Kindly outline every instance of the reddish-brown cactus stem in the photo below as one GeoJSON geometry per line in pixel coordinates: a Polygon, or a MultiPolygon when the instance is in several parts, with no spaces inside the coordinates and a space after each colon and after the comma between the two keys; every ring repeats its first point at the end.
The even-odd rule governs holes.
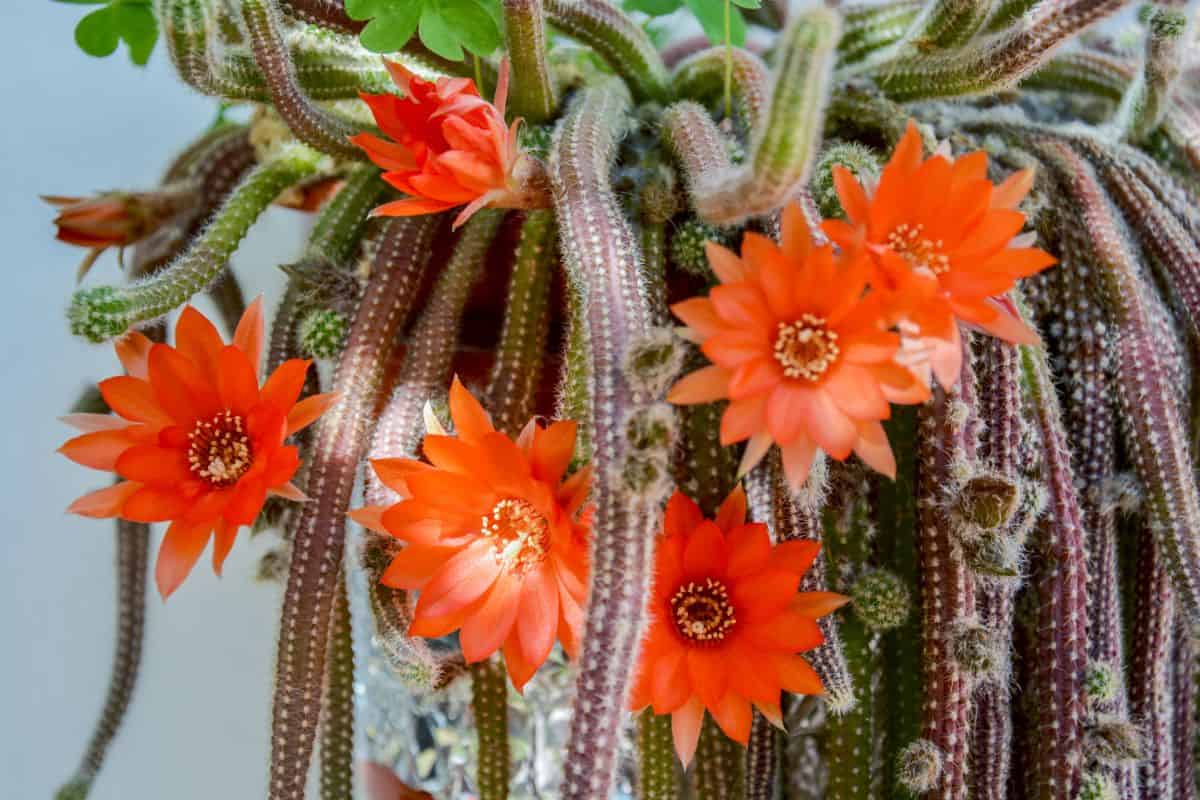
{"type": "MultiPolygon", "coordinates": [[[[408,339],[408,349],[393,393],[377,420],[369,455],[370,459],[408,457],[415,454],[425,430],[423,408],[430,398],[445,391],[450,379],[451,362],[461,327],[463,311],[470,292],[482,271],[484,260],[504,216],[504,212],[486,209],[475,215],[465,226],[450,258],[440,274],[430,296],[408,339]]],[[[372,471],[367,473],[365,484],[366,502],[371,505],[391,504],[399,500],[399,496],[381,483],[372,471]]]]}
{"type": "Polygon", "coordinates": [[[1153,257],[1153,261],[1162,271],[1164,280],[1178,297],[1180,309],[1193,337],[1200,336],[1200,269],[1200,244],[1137,176],[1131,168],[1114,159],[1098,144],[1084,151],[1098,168],[1102,180],[1120,207],[1142,245],[1153,257]]]}
{"type": "Polygon", "coordinates": [[[550,322],[549,299],[553,269],[557,260],[556,229],[553,214],[548,211],[534,211],[528,213],[522,225],[506,306],[506,312],[495,361],[486,390],[487,405],[497,429],[516,436],[534,413],[537,388],[541,378],[550,322]]]}
{"type": "Polygon", "coordinates": [[[302,800],[318,722],[333,599],[341,572],[346,515],[359,465],[367,449],[373,412],[395,336],[419,280],[435,220],[429,218],[390,220],[380,237],[373,270],[335,374],[334,389],[340,393],[336,403],[317,424],[306,489],[312,499],[304,505],[295,529],[278,645],[272,729],[272,749],[269,797],[273,800],[302,800]]]}
{"type": "Polygon", "coordinates": [[[1133,457],[1137,474],[1146,493],[1147,510],[1173,579],[1174,594],[1183,614],[1193,621],[1200,620],[1200,540],[1193,534],[1200,526],[1200,494],[1194,478],[1188,438],[1162,347],[1155,334],[1148,293],[1154,290],[1143,283],[1135,254],[1130,251],[1127,231],[1089,164],[1065,144],[1049,141],[1043,148],[1056,164],[1061,184],[1078,209],[1089,236],[1088,248],[1094,264],[1102,270],[1107,307],[1116,325],[1117,390],[1126,425],[1125,440],[1133,457]]]}
{"type": "Polygon", "coordinates": [[[955,411],[953,406],[962,402],[962,385],[969,380],[965,377],[950,394],[937,391],[932,401],[920,409],[917,460],[917,541],[921,580],[924,693],[922,736],[939,751],[941,768],[929,795],[948,800],[959,800],[967,796],[966,773],[970,743],[968,722],[971,690],[970,680],[949,651],[949,633],[956,625],[976,615],[974,579],[966,563],[948,515],[946,489],[956,483],[953,466],[967,456],[966,415],[955,411]]]}
{"type": "MultiPolygon", "coordinates": [[[[1018,355],[1013,345],[989,336],[980,343],[981,383],[989,388],[981,394],[979,417],[984,424],[981,445],[981,460],[999,475],[1017,485],[1020,478],[1019,461],[1019,444],[1022,415],[1018,355]]],[[[978,800],[1005,800],[1007,794],[1012,752],[1012,699],[1008,684],[992,680],[979,687],[975,697],[975,722],[972,744],[972,793],[978,800]]],[[[980,620],[1001,637],[1006,653],[1011,650],[1014,604],[1018,583],[1014,580],[979,582],[977,601],[980,620]]]]}
{"type": "Polygon", "coordinates": [[[1174,773],[1180,778],[1176,781],[1173,800],[1196,800],[1198,792],[1195,751],[1198,731],[1197,704],[1197,680],[1198,676],[1197,645],[1187,624],[1181,616],[1176,616],[1174,632],[1174,642],[1175,650],[1170,662],[1172,667],[1172,688],[1173,728],[1171,740],[1174,746],[1173,761],[1174,773]]]}
{"type": "Polygon", "coordinates": [[[1169,139],[1183,152],[1193,169],[1200,170],[1200,103],[1189,101],[1181,97],[1173,108],[1168,110],[1164,123],[1163,128],[1169,139]]]}
{"type": "Polygon", "coordinates": [[[116,585],[117,603],[115,647],[110,681],[101,713],[79,765],[69,781],[60,791],[59,797],[84,797],[103,763],[107,750],[119,729],[132,697],[138,675],[145,631],[145,601],[149,540],[149,524],[116,520],[116,585]],[[66,794],[71,789],[78,794],[66,794]]]}
{"type": "Polygon", "coordinates": [[[344,800],[353,796],[354,716],[354,657],[350,609],[346,586],[342,577],[336,588],[330,631],[327,660],[327,672],[320,745],[320,800],[344,800]]]}
{"type": "Polygon", "coordinates": [[[1127,91],[1118,120],[1131,142],[1144,142],[1162,123],[1170,104],[1173,87],[1182,70],[1182,58],[1188,46],[1183,37],[1187,29],[1187,13],[1181,9],[1171,7],[1172,3],[1156,3],[1148,6],[1145,21],[1147,28],[1142,69],[1137,80],[1127,91]]]}
{"type": "Polygon", "coordinates": [[[631,673],[643,630],[659,498],[631,492],[620,477],[628,447],[623,424],[634,407],[651,399],[637,396],[626,382],[623,367],[629,346],[648,332],[650,314],[642,282],[638,244],[610,185],[610,175],[629,100],[611,84],[584,92],[556,130],[549,169],[563,253],[573,289],[583,300],[581,332],[587,355],[587,390],[595,482],[592,499],[595,505],[590,586],[574,708],[565,754],[562,796],[574,800],[598,800],[608,796],[616,763],[617,739],[631,673]]]}
{"type": "Polygon", "coordinates": [[[675,156],[687,186],[691,206],[699,212],[703,202],[707,184],[722,175],[727,175],[732,169],[727,143],[705,108],[692,101],[681,101],[670,106],[664,111],[661,121],[662,134],[667,146],[675,156]]]}
{"type": "MultiPolygon", "coordinates": [[[[736,111],[742,128],[746,134],[759,129],[763,125],[770,97],[770,77],[767,67],[760,57],[742,48],[732,48],[728,54],[732,65],[731,88],[736,111]]],[[[720,96],[723,91],[727,52],[725,47],[712,47],[697,53],[680,62],[673,71],[671,81],[675,96],[701,101],[709,101],[720,96]]]]}
{"type": "Polygon", "coordinates": [[[263,73],[274,107],[297,138],[318,150],[342,158],[357,160],[363,158],[363,152],[348,140],[358,129],[315,105],[300,89],[290,55],[282,38],[275,0],[244,0],[242,6],[244,19],[255,59],[263,73]]]}
{"type": "Polygon", "coordinates": [[[1146,522],[1138,529],[1137,578],[1138,590],[1132,636],[1130,675],[1131,715],[1142,723],[1145,749],[1139,768],[1141,799],[1148,800],[1172,797],[1173,764],[1173,720],[1171,701],[1173,594],[1167,565],[1150,529],[1152,523],[1146,522]]]}
{"type": "Polygon", "coordinates": [[[755,711],[747,749],[744,800],[774,800],[779,766],[778,750],[779,746],[779,730],[760,714],[755,711]]]}
{"type": "Polygon", "coordinates": [[[1022,368],[1043,452],[1043,481],[1048,491],[1048,509],[1039,530],[1038,558],[1033,580],[1037,611],[1034,636],[1031,691],[1035,694],[1038,710],[1038,746],[1032,756],[1032,770],[1037,797],[1073,800],[1079,783],[1083,759],[1083,727],[1086,715],[1083,682],[1087,661],[1087,612],[1085,540],[1080,503],[1070,462],[1071,456],[1061,411],[1044,350],[1027,347],[1022,350],[1022,368]]]}

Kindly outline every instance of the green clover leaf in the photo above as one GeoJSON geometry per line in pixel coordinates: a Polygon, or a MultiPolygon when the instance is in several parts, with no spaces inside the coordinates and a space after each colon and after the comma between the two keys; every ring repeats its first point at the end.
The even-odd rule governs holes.
{"type": "Polygon", "coordinates": [[[346,11],[351,18],[369,22],[360,36],[361,43],[372,52],[394,52],[405,46],[415,33],[429,50],[446,59],[457,61],[464,59],[464,50],[479,56],[488,56],[502,45],[500,0],[346,0],[346,11]]]}
{"type": "Polygon", "coordinates": [[[82,51],[94,57],[106,57],[115,52],[122,40],[126,43],[132,62],[140,66],[147,64],[158,37],[158,25],[149,0],[55,0],[61,3],[69,4],[102,6],[84,16],[75,28],[75,41],[82,51]]]}

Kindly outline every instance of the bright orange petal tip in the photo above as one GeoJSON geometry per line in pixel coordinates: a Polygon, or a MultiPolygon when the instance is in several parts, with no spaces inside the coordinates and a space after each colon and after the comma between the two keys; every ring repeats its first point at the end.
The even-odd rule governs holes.
{"type": "Polygon", "coordinates": [[[653,590],[647,606],[649,622],[630,696],[629,707],[652,706],[656,713],[670,713],[676,750],[685,765],[693,757],[699,728],[706,711],[730,739],[747,742],[753,707],[764,709],[778,721],[781,692],[812,693],[821,687],[812,682],[806,661],[798,654],[821,644],[822,636],[816,620],[846,601],[840,594],[797,592],[801,580],[819,549],[819,542],[796,540],[773,545],[765,525],[745,523],[746,497],[739,487],[721,505],[712,521],[705,518],[696,504],[678,491],[668,502],[656,551],[653,590]]]}
{"type": "Polygon", "coordinates": [[[380,479],[404,498],[392,506],[359,508],[349,515],[359,523],[407,543],[383,573],[384,584],[418,592],[410,635],[439,638],[456,630],[467,661],[478,662],[501,650],[511,682],[519,691],[546,660],[556,640],[570,653],[576,652],[581,633],[588,581],[589,510],[582,507],[589,489],[590,472],[586,467],[569,476],[565,474],[574,452],[577,426],[569,422],[530,422],[516,439],[495,430],[486,411],[456,376],[449,390],[449,404],[455,432],[452,436],[438,424],[425,438],[421,449],[427,461],[411,459],[376,459],[371,465],[380,479]]]}
{"type": "Polygon", "coordinates": [[[230,345],[224,343],[215,326],[191,305],[182,310],[175,329],[174,345],[155,343],[136,331],[117,340],[116,351],[128,374],[101,381],[98,387],[115,415],[70,414],[65,421],[84,432],[65,443],[59,451],[79,464],[114,473],[125,481],[75,500],[69,510],[89,517],[120,517],[132,521],[170,523],[156,566],[156,582],[164,598],[174,592],[190,572],[210,538],[214,538],[213,567],[218,575],[241,527],[254,522],[269,495],[300,502],[308,498],[291,482],[301,464],[296,446],[285,443],[289,433],[316,419],[329,405],[323,395],[298,402],[309,362],[288,361],[261,387],[256,367],[265,339],[261,296],[248,305],[230,345]]]}

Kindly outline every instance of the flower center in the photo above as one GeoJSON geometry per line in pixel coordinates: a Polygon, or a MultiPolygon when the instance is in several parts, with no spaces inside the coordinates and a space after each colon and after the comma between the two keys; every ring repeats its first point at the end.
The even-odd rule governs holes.
{"type": "Polygon", "coordinates": [[[916,270],[927,269],[935,275],[940,275],[948,271],[950,267],[949,258],[941,252],[945,244],[942,239],[932,240],[923,236],[924,227],[922,223],[911,227],[908,223],[901,223],[888,235],[888,245],[896,253],[900,255],[916,270]]]}
{"type": "Polygon", "coordinates": [[[675,624],[679,632],[685,639],[698,644],[714,644],[724,639],[727,633],[736,623],[736,617],[725,584],[710,577],[701,582],[689,582],[679,588],[671,599],[670,604],[675,624]]]}
{"type": "Polygon", "coordinates": [[[245,420],[240,416],[226,409],[206,421],[198,421],[188,435],[189,443],[187,454],[189,468],[193,474],[215,487],[225,487],[236,483],[250,468],[253,462],[251,442],[245,428],[245,420]]]}
{"type": "Polygon", "coordinates": [[[490,538],[496,550],[496,557],[500,563],[520,574],[544,561],[549,547],[549,524],[545,517],[527,501],[513,498],[500,500],[489,513],[482,518],[481,533],[490,538]]]}
{"type": "Polygon", "coordinates": [[[828,329],[823,318],[805,313],[798,320],[789,323],[779,322],[774,348],[774,356],[782,366],[785,375],[790,378],[802,378],[812,381],[818,380],[838,358],[841,350],[837,344],[838,334],[828,329]]]}

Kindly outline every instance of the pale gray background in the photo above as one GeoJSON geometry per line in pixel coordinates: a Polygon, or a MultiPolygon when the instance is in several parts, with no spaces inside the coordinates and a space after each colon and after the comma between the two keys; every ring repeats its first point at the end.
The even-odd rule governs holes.
{"type": "MultiPolygon", "coordinates": [[[[114,624],[112,524],[66,516],[62,511],[75,496],[106,484],[103,475],[74,465],[54,452],[70,431],[57,420],[85,383],[119,372],[111,348],[88,345],[68,335],[63,313],[82,251],[53,241],[52,211],[36,198],[41,193],[82,194],[109,188],[152,186],[172,155],[214,119],[214,103],[185,89],[173,76],[160,41],[148,69],[134,68],[123,51],[103,61],[83,55],[72,42],[73,24],[91,7],[36,0],[0,1],[0,103],[1,280],[0,321],[0,597],[0,796],[17,800],[47,800],[75,766],[99,709],[107,681],[114,624]]],[[[266,543],[242,535],[218,581],[206,558],[167,605],[150,595],[146,655],[135,701],[91,797],[95,800],[238,800],[265,795],[271,680],[279,589],[252,581],[256,558],[266,543]]],[[[295,255],[300,223],[296,212],[274,209],[255,231],[236,264],[249,293],[274,285],[277,263],[295,255]]],[[[115,257],[106,254],[88,280],[93,284],[117,279],[115,257]]]]}

